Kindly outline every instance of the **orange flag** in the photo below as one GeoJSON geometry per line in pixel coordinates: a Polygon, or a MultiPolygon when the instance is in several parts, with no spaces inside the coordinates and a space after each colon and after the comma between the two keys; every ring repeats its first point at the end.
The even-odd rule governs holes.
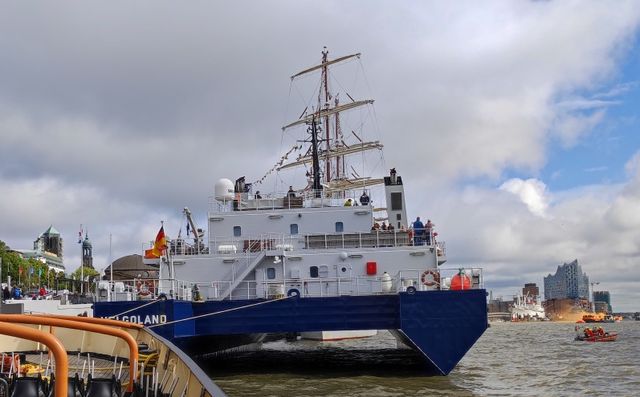
{"type": "Polygon", "coordinates": [[[164,232],[163,225],[157,235],[155,240],[154,245],[151,249],[145,250],[144,258],[149,259],[160,258],[163,251],[167,248],[167,244],[166,237],[164,232]]]}

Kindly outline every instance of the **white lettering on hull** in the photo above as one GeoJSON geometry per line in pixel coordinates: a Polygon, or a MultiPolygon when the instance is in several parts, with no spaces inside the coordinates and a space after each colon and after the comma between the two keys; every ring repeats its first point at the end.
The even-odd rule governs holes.
{"type": "Polygon", "coordinates": [[[148,315],[144,316],[140,315],[132,315],[130,316],[126,315],[122,316],[102,317],[106,318],[118,320],[146,325],[167,323],[167,316],[163,314],[159,315],[148,315]]]}

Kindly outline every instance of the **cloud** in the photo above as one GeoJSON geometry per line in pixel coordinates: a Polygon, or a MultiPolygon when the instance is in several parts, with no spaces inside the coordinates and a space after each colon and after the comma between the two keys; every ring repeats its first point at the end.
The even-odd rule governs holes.
{"type": "Polygon", "coordinates": [[[546,186],[542,181],[534,179],[523,180],[518,178],[513,178],[503,183],[500,187],[501,190],[504,190],[514,194],[520,198],[527,206],[532,213],[541,217],[545,217],[549,199],[546,196],[546,186]]]}
{"type": "Polygon", "coordinates": [[[621,311],[637,310],[635,300],[638,296],[632,280],[640,279],[640,269],[636,266],[640,253],[640,193],[640,179],[634,177],[619,185],[600,184],[563,191],[551,192],[535,179],[524,180],[512,179],[495,189],[483,187],[467,187],[460,191],[450,191],[433,198],[431,206],[439,209],[431,218],[438,226],[439,238],[446,242],[448,261],[443,267],[470,266],[482,267],[487,288],[493,290],[495,296],[509,297],[516,294],[526,282],[535,282],[542,288],[542,277],[555,272],[556,266],[577,258],[592,281],[599,281],[601,289],[610,291],[616,303],[613,309],[621,311]],[[544,217],[539,215],[539,208],[544,208],[544,217]],[[522,204],[528,200],[534,207],[522,204]],[[553,200],[540,198],[553,196],[553,200]]]}
{"type": "Polygon", "coordinates": [[[557,134],[561,141],[562,145],[566,148],[574,146],[576,144],[580,137],[588,133],[601,123],[605,116],[606,111],[602,109],[589,114],[583,114],[569,113],[561,115],[556,122],[555,128],[557,134]]]}

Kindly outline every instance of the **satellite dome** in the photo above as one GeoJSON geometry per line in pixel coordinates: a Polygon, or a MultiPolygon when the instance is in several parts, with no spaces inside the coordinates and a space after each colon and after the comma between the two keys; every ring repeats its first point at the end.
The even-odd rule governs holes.
{"type": "Polygon", "coordinates": [[[215,192],[215,199],[219,201],[226,201],[234,199],[234,184],[230,179],[222,178],[216,182],[214,190],[215,192]]]}

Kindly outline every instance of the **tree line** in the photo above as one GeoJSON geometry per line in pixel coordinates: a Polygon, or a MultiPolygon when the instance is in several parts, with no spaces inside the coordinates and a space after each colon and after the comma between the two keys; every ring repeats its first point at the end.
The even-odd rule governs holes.
{"type": "MultiPolygon", "coordinates": [[[[11,248],[4,242],[0,239],[0,253],[1,263],[0,282],[6,283],[9,276],[11,279],[11,284],[29,288],[44,286],[61,289],[66,288],[70,289],[69,279],[79,280],[81,271],[80,267],[68,275],[63,272],[57,272],[38,260],[32,258],[28,259],[24,258],[18,253],[11,251],[11,248]]],[[[99,273],[93,269],[84,267],[84,276],[94,279],[99,273]]]]}

